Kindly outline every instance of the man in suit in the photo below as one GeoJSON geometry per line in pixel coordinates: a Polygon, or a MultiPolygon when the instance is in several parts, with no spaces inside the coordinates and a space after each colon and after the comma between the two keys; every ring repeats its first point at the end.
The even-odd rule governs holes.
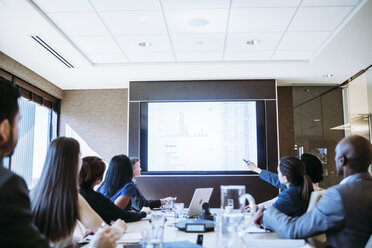
{"type": "MultiPolygon", "coordinates": [[[[40,232],[33,222],[33,217],[31,211],[31,206],[28,194],[28,189],[24,179],[4,168],[1,163],[0,168],[0,247],[49,247],[48,241],[40,232]]],[[[18,123],[20,118],[17,100],[19,96],[18,90],[7,81],[0,79],[0,163],[4,157],[12,154],[16,146],[18,138],[18,123]]]]}
{"type": "MultiPolygon", "coordinates": [[[[136,189],[136,195],[132,197],[131,202],[132,200],[132,209],[136,211],[143,211],[147,208],[153,209],[154,208],[158,208],[165,204],[166,199],[167,200],[171,200],[175,201],[176,199],[172,197],[169,197],[157,200],[147,200],[137,187],[137,191],[136,189]]],[[[136,157],[132,157],[131,160],[133,172],[133,178],[132,180],[136,186],[138,185],[137,184],[136,180],[141,174],[141,170],[140,159],[136,157]]]]}
{"type": "MultiPolygon", "coordinates": [[[[306,238],[323,233],[325,233],[327,238],[327,246],[332,247],[365,247],[366,244],[372,233],[372,179],[367,171],[369,166],[372,161],[372,146],[370,142],[361,136],[349,136],[340,141],[337,146],[335,159],[338,174],[345,176],[340,184],[327,189],[322,198],[313,209],[300,217],[292,218],[282,213],[274,207],[268,208],[263,214],[262,224],[278,233],[282,236],[288,238],[306,238]]],[[[258,217],[256,224],[260,221],[258,217]]]]}
{"type": "MultiPolygon", "coordinates": [[[[49,243],[45,236],[41,234],[38,228],[34,225],[29,196],[29,192],[26,183],[23,178],[13,173],[9,170],[3,167],[2,161],[5,156],[12,156],[18,140],[18,123],[20,118],[18,102],[17,101],[20,96],[18,91],[10,82],[5,80],[0,77],[0,247],[16,247],[49,248],[49,243]]],[[[109,248],[116,247],[116,241],[119,237],[114,229],[107,226],[98,231],[91,241],[91,247],[109,248]]]]}

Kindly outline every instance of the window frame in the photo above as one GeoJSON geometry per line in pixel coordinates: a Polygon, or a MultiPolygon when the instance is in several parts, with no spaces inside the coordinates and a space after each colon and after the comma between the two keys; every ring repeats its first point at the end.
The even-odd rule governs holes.
{"type": "MultiPolygon", "coordinates": [[[[57,127],[56,134],[59,138],[60,130],[60,110],[61,100],[36,87],[30,83],[1,68],[0,69],[0,76],[6,80],[11,84],[15,85],[18,89],[21,97],[22,97],[36,103],[49,109],[53,111],[57,114],[57,127]]],[[[8,156],[8,169],[11,170],[12,168],[12,156],[8,156]]],[[[49,132],[52,131],[52,121],[49,127],[49,132]]],[[[51,139],[50,135],[48,139],[51,139]]]]}

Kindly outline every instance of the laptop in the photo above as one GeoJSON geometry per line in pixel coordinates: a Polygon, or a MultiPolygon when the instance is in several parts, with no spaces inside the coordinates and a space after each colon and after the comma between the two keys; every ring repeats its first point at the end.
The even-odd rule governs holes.
{"type": "Polygon", "coordinates": [[[213,190],[213,188],[196,188],[194,194],[190,203],[189,208],[187,215],[188,218],[192,218],[197,216],[201,214],[202,212],[202,204],[205,202],[209,202],[209,200],[213,190]]]}

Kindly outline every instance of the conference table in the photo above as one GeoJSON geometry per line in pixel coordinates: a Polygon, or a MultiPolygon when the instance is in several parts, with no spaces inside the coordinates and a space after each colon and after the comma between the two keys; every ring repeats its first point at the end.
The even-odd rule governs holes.
{"type": "MultiPolygon", "coordinates": [[[[175,223],[180,220],[168,215],[164,228],[163,242],[186,241],[196,244],[198,235],[199,234],[203,234],[203,241],[202,246],[206,248],[211,248],[224,247],[224,241],[222,235],[216,232],[194,233],[189,233],[179,230],[175,227],[175,223]]],[[[268,232],[264,233],[251,233],[244,235],[244,240],[236,235],[233,245],[228,247],[301,247],[312,247],[303,240],[294,240],[284,239],[274,232],[268,232]]],[[[123,247],[123,244],[127,238],[131,239],[140,238],[140,233],[146,228],[151,229],[151,224],[149,219],[143,219],[139,221],[131,223],[127,223],[128,227],[126,234],[123,234],[122,243],[116,247],[123,247]]],[[[135,243],[135,240],[130,240],[134,243],[135,243]]]]}

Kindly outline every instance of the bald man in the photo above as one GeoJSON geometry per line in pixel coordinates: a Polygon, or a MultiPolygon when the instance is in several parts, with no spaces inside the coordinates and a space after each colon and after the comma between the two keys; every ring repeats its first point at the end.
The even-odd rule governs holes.
{"type": "Polygon", "coordinates": [[[270,207],[264,212],[262,221],[263,225],[273,230],[286,238],[292,238],[294,239],[311,237],[325,232],[327,239],[327,247],[365,247],[366,244],[372,233],[372,179],[367,171],[372,159],[372,146],[370,142],[361,136],[349,136],[340,141],[336,147],[336,155],[335,157],[337,172],[345,177],[340,184],[327,189],[322,198],[313,209],[300,217],[292,218],[282,213],[274,207],[270,207]]]}

